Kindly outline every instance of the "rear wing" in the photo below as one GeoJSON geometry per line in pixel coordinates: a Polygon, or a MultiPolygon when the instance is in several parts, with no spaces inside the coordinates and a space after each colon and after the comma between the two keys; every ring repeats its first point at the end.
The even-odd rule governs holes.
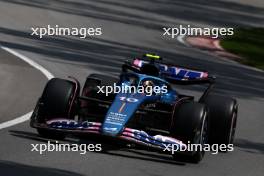
{"type": "Polygon", "coordinates": [[[123,66],[123,70],[129,69],[138,73],[141,73],[141,68],[146,64],[154,64],[152,65],[158,68],[160,77],[161,77],[171,83],[178,84],[195,84],[210,83],[214,83],[215,77],[208,75],[210,74],[206,71],[199,70],[180,66],[170,64],[166,64],[161,62],[155,61],[155,62],[147,60],[135,58],[132,62],[127,61],[123,66]]]}

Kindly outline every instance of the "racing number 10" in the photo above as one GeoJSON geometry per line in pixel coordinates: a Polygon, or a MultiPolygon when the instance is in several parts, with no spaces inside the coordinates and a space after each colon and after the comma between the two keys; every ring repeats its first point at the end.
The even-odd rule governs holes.
{"type": "Polygon", "coordinates": [[[122,101],[130,102],[134,103],[132,102],[137,102],[139,100],[135,98],[134,98],[120,97],[121,102],[122,101]]]}

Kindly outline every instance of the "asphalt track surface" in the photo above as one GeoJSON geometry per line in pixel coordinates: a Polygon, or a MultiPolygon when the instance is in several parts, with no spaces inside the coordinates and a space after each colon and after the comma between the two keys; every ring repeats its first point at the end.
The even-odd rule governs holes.
{"type": "MultiPolygon", "coordinates": [[[[116,76],[120,70],[120,66],[125,59],[146,52],[155,52],[166,57],[169,62],[206,69],[215,74],[218,79],[215,91],[237,97],[239,104],[239,115],[235,146],[235,151],[227,154],[222,153],[217,155],[207,154],[203,161],[198,165],[173,162],[170,157],[142,150],[126,149],[116,149],[104,144],[105,153],[96,153],[90,152],[85,155],[81,155],[76,152],[52,152],[41,155],[36,152],[31,152],[31,144],[46,143],[46,140],[38,136],[35,130],[30,128],[28,122],[23,123],[1,130],[0,135],[1,142],[0,149],[0,174],[5,176],[14,175],[72,176],[87,175],[149,175],[153,176],[164,175],[233,175],[242,176],[247,175],[262,176],[264,172],[264,135],[263,131],[264,121],[264,73],[258,72],[233,62],[228,61],[198,50],[184,46],[175,40],[162,37],[162,27],[183,24],[189,24],[197,26],[264,26],[264,3],[260,0],[250,1],[242,0],[222,1],[218,0],[213,2],[188,0],[183,1],[177,0],[106,1],[102,0],[95,1],[71,0],[64,1],[60,0],[39,1],[35,0],[0,0],[0,45],[11,48],[20,53],[30,58],[44,67],[57,77],[76,76],[82,83],[88,74],[94,72],[116,76]],[[99,37],[80,39],[76,37],[46,37],[41,40],[30,35],[30,27],[49,25],[56,24],[67,27],[102,27],[103,35],[99,37]]],[[[32,110],[47,80],[41,73],[19,59],[4,51],[0,51],[0,64],[1,92],[0,123],[13,119],[32,110]]],[[[190,90],[186,88],[186,92],[197,94],[196,87],[190,90]]],[[[76,142],[76,140],[68,138],[66,142],[76,142]]],[[[79,142],[92,142],[88,140],[79,142]]]]}

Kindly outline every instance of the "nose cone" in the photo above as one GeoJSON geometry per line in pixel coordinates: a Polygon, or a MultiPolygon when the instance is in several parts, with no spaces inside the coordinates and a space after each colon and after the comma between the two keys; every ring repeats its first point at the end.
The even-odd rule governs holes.
{"type": "MultiPolygon", "coordinates": [[[[123,128],[124,127],[126,123],[133,114],[131,113],[132,114],[123,113],[119,111],[114,111],[115,109],[114,107],[112,108],[110,108],[108,112],[105,120],[103,126],[102,132],[106,135],[115,136],[122,132],[123,128]]],[[[112,106],[117,106],[116,105],[115,102],[112,106]]],[[[124,106],[124,104],[120,105],[123,106],[124,106]]],[[[119,104],[118,102],[117,104],[119,104]]]]}
{"type": "Polygon", "coordinates": [[[102,133],[106,135],[116,136],[117,135],[121,133],[129,119],[132,118],[135,112],[143,101],[144,101],[145,97],[145,96],[136,95],[118,94],[115,99],[108,111],[104,122],[102,128],[102,133]]]}

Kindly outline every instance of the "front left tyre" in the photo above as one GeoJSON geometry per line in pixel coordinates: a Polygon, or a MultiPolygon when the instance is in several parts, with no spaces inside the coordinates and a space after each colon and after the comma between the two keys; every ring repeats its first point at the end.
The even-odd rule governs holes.
{"type": "MultiPolygon", "coordinates": [[[[31,127],[35,123],[44,123],[49,120],[55,118],[73,119],[76,113],[77,105],[77,101],[76,99],[79,94],[79,88],[77,84],[71,81],[57,78],[52,78],[54,79],[49,80],[45,87],[41,97],[40,98],[32,115],[31,120],[31,127]]],[[[43,128],[37,128],[39,135],[50,138],[59,139],[63,139],[66,135],[62,133],[57,131],[43,128]]]]}

